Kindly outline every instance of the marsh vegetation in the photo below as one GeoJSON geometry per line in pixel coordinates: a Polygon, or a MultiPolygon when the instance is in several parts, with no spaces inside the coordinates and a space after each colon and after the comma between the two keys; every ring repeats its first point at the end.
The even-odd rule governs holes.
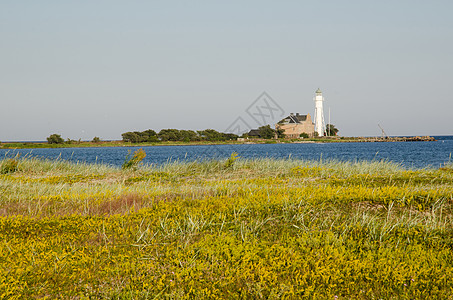
{"type": "Polygon", "coordinates": [[[270,298],[392,298],[447,298],[452,296],[453,285],[452,226],[453,169],[450,164],[438,169],[409,170],[388,162],[366,162],[306,161],[291,159],[242,159],[233,154],[230,159],[140,166],[120,169],[108,166],[29,158],[1,161],[0,189],[0,267],[0,295],[4,298],[59,298],[93,297],[98,298],[270,298]]]}

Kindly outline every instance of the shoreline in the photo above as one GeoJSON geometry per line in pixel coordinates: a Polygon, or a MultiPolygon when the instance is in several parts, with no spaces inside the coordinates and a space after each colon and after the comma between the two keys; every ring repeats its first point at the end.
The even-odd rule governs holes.
{"type": "Polygon", "coordinates": [[[363,143],[386,142],[430,142],[437,141],[436,139],[430,136],[417,136],[413,137],[331,137],[316,138],[302,139],[269,139],[250,139],[242,141],[217,141],[213,142],[205,141],[183,142],[169,142],[147,143],[132,143],[120,141],[108,141],[95,143],[93,142],[81,142],[58,144],[50,144],[43,142],[4,142],[0,143],[0,149],[8,149],[12,150],[17,149],[28,149],[51,148],[72,148],[115,147],[138,147],[161,146],[188,146],[211,145],[215,145],[266,144],[311,144],[316,143],[320,144],[325,143],[363,143]]]}

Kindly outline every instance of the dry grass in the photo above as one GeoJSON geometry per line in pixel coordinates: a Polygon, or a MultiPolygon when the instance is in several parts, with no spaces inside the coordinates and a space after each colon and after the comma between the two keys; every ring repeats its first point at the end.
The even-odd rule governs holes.
{"type": "Polygon", "coordinates": [[[387,162],[349,162],[258,159],[254,160],[210,161],[147,166],[126,170],[100,165],[72,164],[62,161],[27,159],[18,159],[17,170],[0,175],[0,266],[3,271],[0,281],[0,295],[6,298],[17,296],[24,298],[145,298],[335,298],[447,298],[452,296],[453,284],[448,280],[453,274],[451,255],[453,227],[453,175],[448,166],[440,169],[409,170],[387,162]]]}

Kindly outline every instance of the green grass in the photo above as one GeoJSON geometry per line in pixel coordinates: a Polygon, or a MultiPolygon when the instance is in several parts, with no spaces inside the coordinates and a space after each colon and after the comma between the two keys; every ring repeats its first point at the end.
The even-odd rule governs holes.
{"type": "MultiPolygon", "coordinates": [[[[366,162],[308,161],[289,159],[244,159],[233,156],[229,159],[145,166],[123,170],[103,165],[75,164],[62,161],[17,158],[17,168],[0,176],[0,298],[108,298],[135,299],[156,298],[229,298],[386,299],[447,299],[453,297],[453,218],[452,211],[453,189],[453,169],[449,163],[439,169],[408,170],[397,164],[383,161],[366,162]]],[[[11,163],[3,159],[0,166],[11,163]]]]}

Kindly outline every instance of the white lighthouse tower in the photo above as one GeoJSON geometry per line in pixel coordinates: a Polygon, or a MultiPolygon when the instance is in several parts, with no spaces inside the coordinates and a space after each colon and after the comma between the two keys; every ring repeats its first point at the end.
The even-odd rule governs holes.
{"type": "Polygon", "coordinates": [[[319,137],[320,136],[324,136],[325,124],[324,120],[323,105],[324,98],[320,89],[318,88],[316,92],[316,95],[314,99],[315,103],[315,132],[317,132],[319,137]]]}

